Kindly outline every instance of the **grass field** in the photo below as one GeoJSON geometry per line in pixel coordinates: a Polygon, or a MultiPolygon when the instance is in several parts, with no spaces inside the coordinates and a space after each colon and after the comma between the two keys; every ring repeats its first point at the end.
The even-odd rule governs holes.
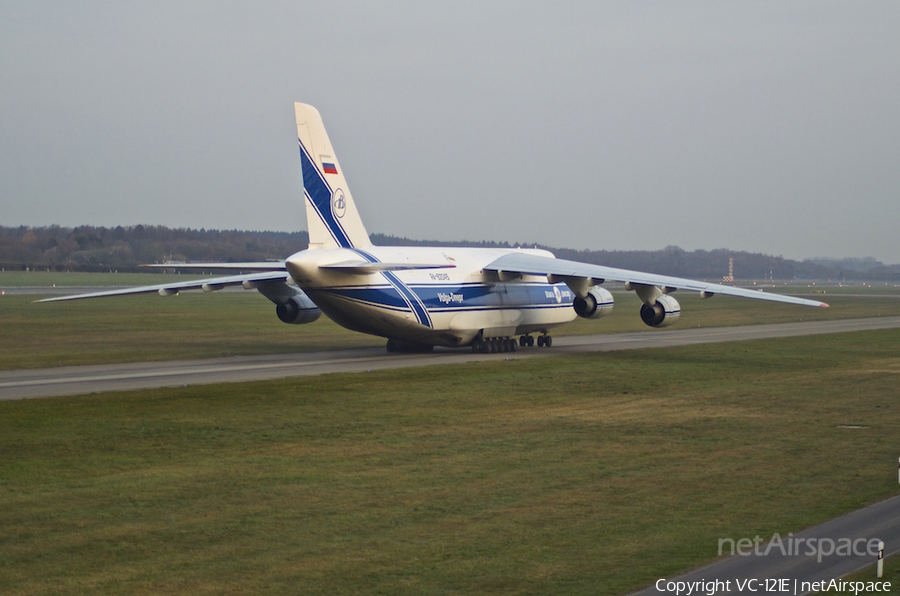
{"type": "Polygon", "coordinates": [[[465,365],[265,382],[0,403],[0,593],[202,593],[621,594],[715,558],[718,538],[786,534],[897,493],[897,429],[900,424],[900,330],[885,331],[465,365]]]}
{"type": "MultiPolygon", "coordinates": [[[[0,297],[0,370],[70,365],[309,351],[384,344],[385,340],[344,330],[324,318],[307,326],[285,325],[276,318],[273,304],[254,291],[224,291],[209,295],[199,292],[184,292],[177,297],[161,298],[155,294],[49,304],[31,304],[37,296],[11,294],[0,297]]],[[[788,290],[828,300],[832,308],[819,309],[724,297],[702,300],[694,293],[677,294],[684,312],[674,328],[736,325],[875,316],[900,315],[900,297],[895,287],[856,287],[814,289],[803,286],[788,290]],[[825,295],[807,293],[826,291],[825,295]]],[[[0,272],[0,287],[33,286],[146,285],[168,277],[152,274],[67,274],[40,272],[0,272]]],[[[639,301],[631,292],[616,292],[616,307],[611,315],[600,320],[578,320],[553,332],[557,335],[643,331],[654,332],[639,321],[639,301]]]]}

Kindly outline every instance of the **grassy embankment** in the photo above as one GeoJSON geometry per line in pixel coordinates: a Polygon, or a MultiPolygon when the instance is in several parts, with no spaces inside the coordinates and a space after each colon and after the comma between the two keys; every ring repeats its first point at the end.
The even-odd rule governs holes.
{"type": "Polygon", "coordinates": [[[897,493],[897,429],[899,425],[900,330],[686,347],[309,378],[0,403],[0,593],[323,593],[519,593],[621,594],[715,558],[718,538],[783,535],[897,493]]]}
{"type": "MultiPolygon", "coordinates": [[[[0,326],[4,330],[0,343],[0,370],[68,365],[142,361],[304,351],[383,345],[385,340],[344,330],[323,317],[317,322],[304,326],[286,325],[276,319],[274,305],[254,291],[235,290],[215,293],[185,292],[176,297],[162,298],[155,294],[49,304],[31,304],[37,296],[7,295],[0,298],[0,326]]],[[[832,306],[827,310],[723,297],[701,300],[696,293],[678,293],[684,312],[674,328],[718,326],[877,316],[900,315],[900,298],[894,287],[864,287],[825,288],[826,295],[810,293],[824,291],[804,286],[786,290],[827,300],[832,306]]],[[[178,277],[149,274],[97,274],[30,272],[5,272],[0,275],[0,287],[68,285],[146,285],[178,277]]],[[[552,333],[562,335],[641,331],[654,332],[639,321],[639,302],[633,293],[616,292],[616,307],[611,315],[601,320],[578,320],[552,333]]]]}

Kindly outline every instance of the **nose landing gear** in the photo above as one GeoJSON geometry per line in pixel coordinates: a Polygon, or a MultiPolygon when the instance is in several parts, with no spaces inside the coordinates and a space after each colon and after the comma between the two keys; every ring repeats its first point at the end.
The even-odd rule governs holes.
{"type": "MultiPolygon", "coordinates": [[[[552,347],[552,337],[545,333],[537,337],[537,347],[552,347]]],[[[524,335],[519,338],[519,345],[523,347],[533,347],[535,344],[535,338],[530,335],[524,335]]]]}

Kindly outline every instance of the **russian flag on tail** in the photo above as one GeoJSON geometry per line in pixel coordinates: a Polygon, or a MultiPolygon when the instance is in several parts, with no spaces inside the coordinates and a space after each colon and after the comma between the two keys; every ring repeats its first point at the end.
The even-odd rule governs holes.
{"type": "Polygon", "coordinates": [[[338,174],[335,163],[322,162],[323,169],[325,174],[338,174]]]}

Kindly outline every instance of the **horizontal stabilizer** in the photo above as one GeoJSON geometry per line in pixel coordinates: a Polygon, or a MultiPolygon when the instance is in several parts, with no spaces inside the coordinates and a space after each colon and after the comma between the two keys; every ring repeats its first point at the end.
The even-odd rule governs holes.
{"type": "Polygon", "coordinates": [[[211,263],[178,263],[144,264],[140,266],[144,268],[174,270],[172,269],[185,270],[218,271],[285,271],[285,263],[282,259],[282,261],[243,262],[225,263],[221,262],[211,263]]]}
{"type": "Polygon", "coordinates": [[[455,265],[446,263],[433,264],[425,263],[408,263],[410,262],[397,263],[371,262],[359,260],[360,261],[348,261],[326,265],[320,265],[319,268],[331,271],[362,274],[367,273],[375,273],[383,271],[418,270],[455,268],[455,265]]]}

